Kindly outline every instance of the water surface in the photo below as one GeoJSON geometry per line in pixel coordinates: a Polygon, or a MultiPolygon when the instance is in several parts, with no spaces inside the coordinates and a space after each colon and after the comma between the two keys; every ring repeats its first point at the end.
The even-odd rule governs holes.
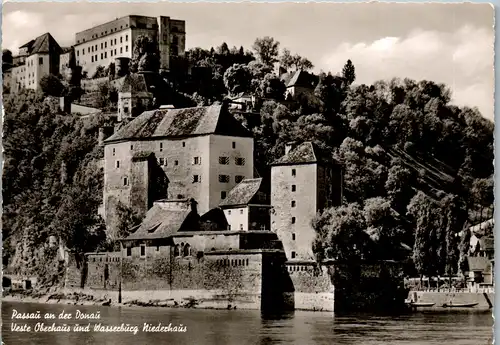
{"type": "Polygon", "coordinates": [[[315,344],[356,344],[377,345],[381,344],[416,345],[432,344],[475,345],[491,344],[493,320],[490,312],[423,312],[401,316],[374,316],[370,315],[336,316],[330,313],[299,312],[271,317],[261,315],[259,311],[182,309],[127,307],[79,306],[7,302],[2,302],[2,339],[5,345],[18,344],[62,345],[99,344],[108,345],[173,344],[230,345],[279,344],[296,345],[315,344]],[[129,333],[77,332],[27,333],[11,331],[11,323],[34,325],[38,322],[44,322],[47,326],[54,322],[58,325],[66,324],[71,327],[76,323],[85,324],[100,324],[118,326],[123,323],[138,327],[138,334],[129,333]],[[75,315],[77,310],[86,313],[95,313],[100,310],[101,320],[11,320],[13,309],[23,313],[40,311],[42,318],[45,313],[53,313],[57,316],[63,311],[75,315]],[[160,322],[164,325],[185,326],[188,330],[183,333],[149,333],[141,331],[145,322],[157,326],[160,322]]]}

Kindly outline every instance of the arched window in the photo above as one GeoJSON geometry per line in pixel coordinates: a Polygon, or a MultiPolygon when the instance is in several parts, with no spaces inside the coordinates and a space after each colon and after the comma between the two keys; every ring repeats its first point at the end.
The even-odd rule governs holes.
{"type": "Polygon", "coordinates": [[[180,248],[178,244],[176,246],[175,244],[174,251],[174,257],[177,257],[181,255],[180,248]]]}
{"type": "Polygon", "coordinates": [[[184,246],[183,251],[183,256],[191,256],[191,251],[190,246],[187,242],[184,246]]]}

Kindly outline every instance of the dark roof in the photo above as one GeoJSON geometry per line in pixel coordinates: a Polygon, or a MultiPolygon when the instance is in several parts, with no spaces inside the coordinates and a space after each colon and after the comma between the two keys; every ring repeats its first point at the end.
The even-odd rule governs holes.
{"type": "Polygon", "coordinates": [[[485,257],[474,257],[468,256],[467,258],[468,268],[469,266],[469,271],[480,271],[484,272],[489,270],[491,265],[491,263],[489,259],[485,257]]]}
{"type": "Polygon", "coordinates": [[[30,41],[26,43],[20,47],[19,46],[20,50],[22,48],[31,48],[35,41],[36,40],[30,40],[30,41]]]}
{"type": "Polygon", "coordinates": [[[246,179],[242,181],[233,188],[229,193],[226,198],[219,205],[220,207],[229,206],[242,205],[246,205],[250,203],[253,198],[259,190],[262,182],[262,178],[256,178],[252,179],[246,179]]]}
{"type": "Polygon", "coordinates": [[[323,162],[332,162],[327,153],[320,149],[315,145],[311,142],[305,142],[293,148],[286,154],[272,163],[272,165],[281,165],[304,164],[309,164],[323,162]]]}
{"type": "Polygon", "coordinates": [[[166,238],[171,236],[179,231],[188,225],[185,221],[191,211],[189,200],[176,200],[174,201],[164,201],[155,203],[151,209],[147,213],[144,219],[137,230],[126,238],[126,240],[151,239],[166,238]]]}
{"type": "Polygon", "coordinates": [[[105,141],[106,142],[129,140],[138,140],[159,137],[184,137],[214,134],[229,135],[243,137],[252,137],[251,133],[240,124],[223,106],[217,105],[211,106],[176,109],[166,109],[147,111],[143,113],[126,125],[105,141]]]}
{"type": "Polygon", "coordinates": [[[298,86],[306,87],[315,88],[318,82],[318,77],[315,76],[307,72],[301,70],[297,70],[293,75],[286,85],[287,87],[298,86]]]}
{"type": "Polygon", "coordinates": [[[480,250],[483,251],[494,251],[494,237],[481,237],[483,238],[479,239],[480,250]]]}
{"type": "Polygon", "coordinates": [[[61,53],[68,53],[72,51],[73,49],[73,47],[61,47],[61,53]]]}
{"type": "Polygon", "coordinates": [[[33,44],[31,49],[30,54],[43,53],[52,53],[59,54],[63,51],[59,45],[55,40],[50,34],[51,33],[46,33],[36,38],[33,44]]]}

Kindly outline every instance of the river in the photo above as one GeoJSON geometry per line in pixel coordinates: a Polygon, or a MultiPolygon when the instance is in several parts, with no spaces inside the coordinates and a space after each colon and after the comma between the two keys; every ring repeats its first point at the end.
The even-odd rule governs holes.
{"type": "Polygon", "coordinates": [[[380,344],[421,345],[427,344],[480,345],[491,344],[493,320],[490,312],[422,312],[400,316],[379,316],[361,315],[340,317],[329,313],[297,312],[277,317],[263,317],[259,311],[182,309],[126,307],[82,306],[9,302],[2,302],[2,342],[7,345],[21,344],[60,345],[100,344],[107,345],[148,345],[171,344],[232,345],[295,344],[300,345],[311,344],[353,344],[376,345],[380,344]],[[41,322],[48,326],[54,323],[62,329],[65,323],[71,330],[67,332],[33,332],[34,327],[41,322]],[[143,332],[144,323],[154,326],[176,326],[186,332],[143,332]],[[122,332],[102,332],[94,331],[93,326],[100,323],[104,326],[119,326],[123,323],[122,332]],[[41,320],[31,319],[12,319],[14,309],[19,313],[33,313],[40,312],[41,320]],[[86,325],[91,323],[90,332],[73,332],[74,324],[86,325]],[[96,315],[98,311],[100,319],[86,320],[75,320],[76,315],[96,315]],[[11,330],[13,322],[19,326],[32,327],[30,333],[11,330]],[[57,320],[62,311],[72,316],[71,320],[57,320]],[[56,320],[43,320],[46,313],[55,314],[56,320]],[[137,326],[137,334],[133,334],[133,326],[137,326]]]}

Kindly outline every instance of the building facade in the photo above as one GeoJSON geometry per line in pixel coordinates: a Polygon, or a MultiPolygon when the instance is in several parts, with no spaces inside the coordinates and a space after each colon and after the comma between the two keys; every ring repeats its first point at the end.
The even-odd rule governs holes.
{"type": "Polygon", "coordinates": [[[10,88],[13,93],[19,92],[20,89],[24,88],[36,90],[40,89],[40,80],[45,76],[50,74],[59,75],[60,57],[62,50],[50,33],[46,33],[25,44],[19,48],[19,56],[14,59],[17,64],[12,70],[12,74],[10,88]]]}
{"type": "Polygon", "coordinates": [[[184,55],[185,49],[185,22],[181,20],[176,20],[166,16],[150,17],[130,15],[94,27],[75,34],[75,52],[78,65],[91,76],[94,74],[98,66],[107,67],[119,57],[132,58],[133,51],[136,38],[141,35],[147,36],[154,40],[157,44],[160,58],[160,69],[168,71],[170,67],[170,58],[173,56],[180,56],[184,55]]]}
{"type": "Polygon", "coordinates": [[[271,204],[273,208],[271,215],[271,228],[278,236],[283,243],[287,258],[291,260],[315,260],[312,249],[314,240],[316,235],[311,223],[318,211],[331,206],[340,205],[342,197],[342,173],[341,168],[326,157],[310,141],[295,147],[287,145],[285,155],[273,163],[271,170],[271,204]]]}
{"type": "Polygon", "coordinates": [[[270,230],[270,215],[271,207],[268,195],[262,188],[262,178],[256,178],[254,179],[246,179],[237,184],[229,193],[227,198],[221,202],[219,206],[224,212],[225,217],[228,222],[228,230],[240,231],[245,230],[270,230]]]}
{"type": "MultiPolygon", "coordinates": [[[[211,106],[207,107],[176,109],[164,109],[145,112],[126,125],[105,141],[104,156],[104,200],[105,220],[112,212],[113,204],[109,199],[114,199],[132,207],[132,200],[139,197],[129,192],[138,181],[139,172],[145,176],[142,170],[135,169],[134,157],[138,155],[150,157],[152,153],[156,160],[154,165],[164,174],[165,181],[168,181],[168,194],[162,198],[175,199],[194,198],[198,203],[199,212],[204,213],[220,204],[227,196],[230,191],[241,179],[253,177],[253,139],[250,133],[234,119],[225,106],[211,106]]],[[[142,193],[144,198],[151,200],[153,190],[137,187],[137,193],[142,193]]],[[[144,215],[144,207],[136,209],[144,215]]],[[[153,168],[153,163],[148,167],[153,168]]]]}

